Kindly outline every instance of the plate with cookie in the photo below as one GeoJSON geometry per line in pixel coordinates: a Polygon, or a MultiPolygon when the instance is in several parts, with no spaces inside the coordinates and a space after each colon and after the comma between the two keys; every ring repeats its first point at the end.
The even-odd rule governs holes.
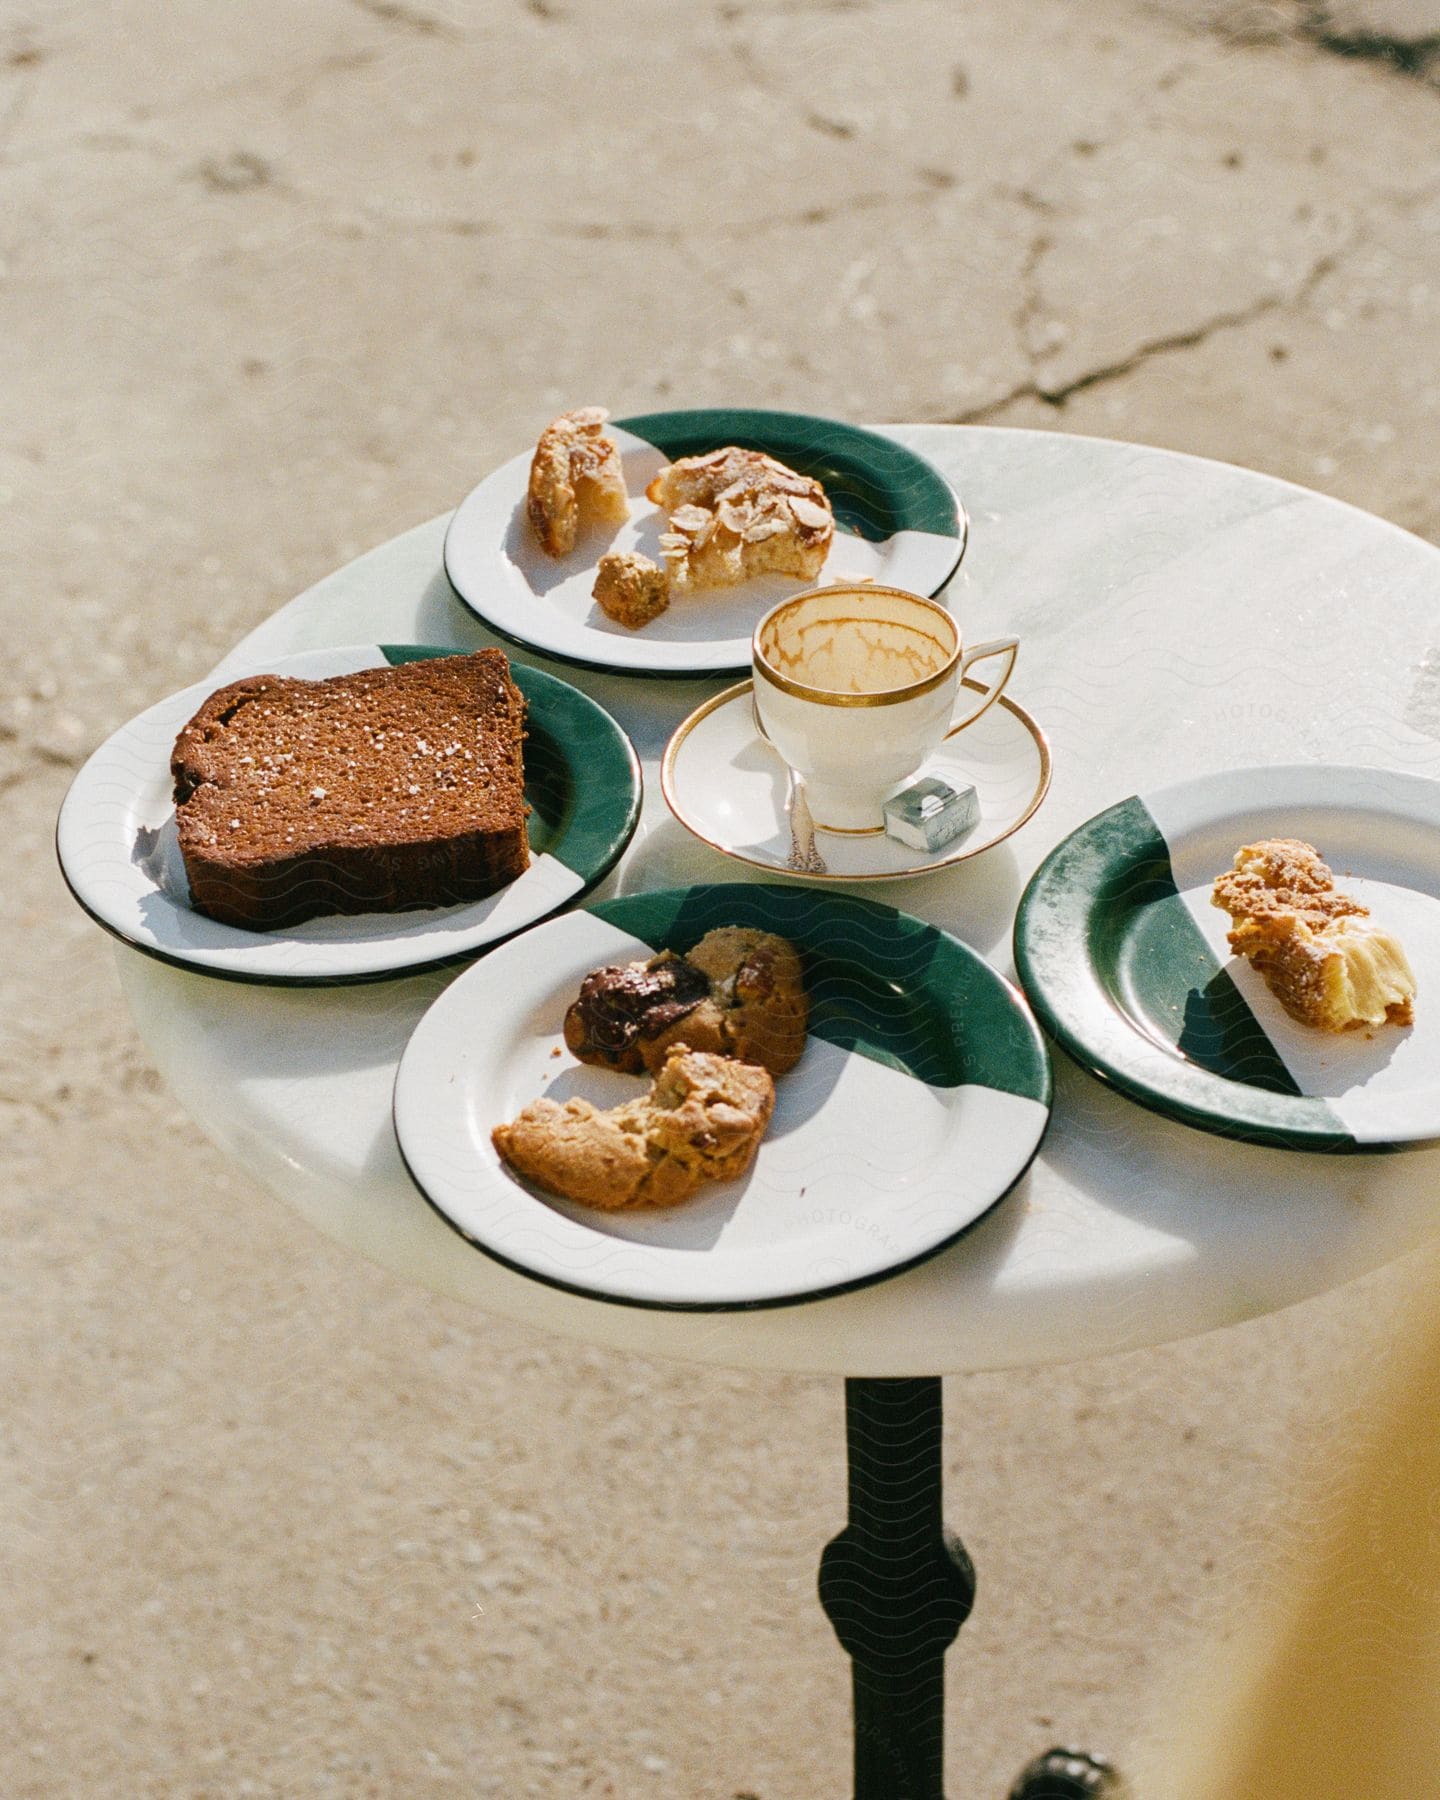
{"type": "Polygon", "coordinates": [[[1415,1146],[1440,1138],[1440,782],[1416,774],[1350,766],[1298,765],[1222,772],[1125,800],[1094,817],[1055,848],[1030,881],[1017,913],[1014,950],[1022,984],[1046,1030],[1082,1065],[1145,1106],[1200,1129],[1279,1148],[1334,1153],[1415,1146]]]}
{"type": "Polygon", "coordinates": [[[1020,994],[970,948],[925,922],[857,897],[760,884],[712,884],[606,899],[542,924],[486,957],[441,994],[414,1031],[397,1070],[393,1112],[400,1150],[418,1187],[438,1213],[480,1251],[545,1283],[606,1300],[660,1308],[724,1310],[788,1304],[864,1286],[936,1254],[983,1218],[1026,1173],[1050,1117],[1051,1075],[1045,1043],[1020,994]]]}
{"type": "Polygon", "coordinates": [[[493,630],[522,647],[589,668],[661,677],[715,676],[747,669],[753,626],[776,601],[818,584],[867,579],[927,596],[937,595],[955,574],[965,550],[965,511],[944,476],[928,460],[881,433],[806,414],[723,408],[653,413],[612,421],[603,407],[586,406],[562,414],[545,425],[536,444],[497,469],[462,501],[448,526],[443,556],[449,582],[466,606],[493,630]]]}
{"type": "Polygon", "coordinates": [[[111,933],[154,957],[218,976],[264,983],[329,984],[374,979],[471,956],[578,900],[607,874],[634,833],[642,796],[641,768],[627,736],[602,708],[570,685],[491,649],[469,654],[434,647],[366,645],[293,654],[219,687],[205,681],[148,709],[102,744],[77,775],[61,810],[56,843],[64,877],[82,907],[111,933]]]}

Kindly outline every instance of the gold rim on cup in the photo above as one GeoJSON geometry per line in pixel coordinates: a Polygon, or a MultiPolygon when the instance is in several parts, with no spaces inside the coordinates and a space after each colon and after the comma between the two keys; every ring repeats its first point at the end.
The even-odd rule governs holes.
{"type": "Polygon", "coordinates": [[[963,653],[963,635],[952,613],[937,600],[898,588],[869,583],[840,583],[810,589],[792,596],[771,608],[756,625],[751,641],[753,672],[782,692],[809,702],[845,707],[871,707],[901,703],[922,696],[939,686],[952,674],[963,653]],[[859,694],[812,687],[789,678],[770,666],[761,647],[761,634],[774,618],[794,607],[820,597],[840,597],[847,594],[884,595],[905,599],[940,614],[947,621],[955,636],[954,648],[942,667],[935,672],[903,687],[859,694]]]}

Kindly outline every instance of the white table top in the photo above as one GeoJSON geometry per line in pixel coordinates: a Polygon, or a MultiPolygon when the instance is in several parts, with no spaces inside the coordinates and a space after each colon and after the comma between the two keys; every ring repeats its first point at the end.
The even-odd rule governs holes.
{"type": "MultiPolygon", "coordinates": [[[[393,1072],[412,1025],[453,973],[326,991],[248,987],[183,972],[120,947],[121,980],[143,1037],[181,1102],[219,1146],[323,1231],[400,1274],[484,1309],[607,1346],[735,1366],[894,1376],[1038,1364],[1168,1341],[1289,1305],[1387,1262],[1440,1227],[1440,1150],[1327,1158],[1242,1145],[1167,1122],[1108,1092],[1057,1052],[1055,1118],[1032,1173],[972,1234],[924,1266],[854,1294],[756,1313],[671,1314],[586,1299],[527,1280],[467,1245],[434,1214],[404,1173],[389,1121],[393,1072]]],[[[1039,432],[906,426],[893,430],[948,473],[971,513],[971,545],[949,597],[971,639],[1015,631],[1023,642],[1012,691],[1051,736],[1055,775],[1049,799],[1022,832],[984,856],[942,874],[869,892],[955,932],[1009,974],[1012,913],[1027,878],[1056,841],[1096,811],[1137,791],[1219,768],[1312,759],[1440,773],[1440,551],[1371,515],[1250,471],[1141,447],[1039,432]]],[[[260,668],[269,656],[329,644],[406,641],[473,647],[495,641],[451,595],[439,564],[445,519],[436,519],[367,554],[301,595],[240,644],[216,676],[260,668]]],[[[717,683],[631,681],[534,660],[594,695],[634,737],[648,785],[638,836],[601,894],[748,876],[673,822],[659,793],[657,762],[670,731],[717,683]]]]}

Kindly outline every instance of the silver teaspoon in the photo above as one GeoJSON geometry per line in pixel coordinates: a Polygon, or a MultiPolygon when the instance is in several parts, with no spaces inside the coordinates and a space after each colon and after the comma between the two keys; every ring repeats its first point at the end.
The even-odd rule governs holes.
{"type": "MultiPolygon", "coordinates": [[[[791,836],[791,846],[786,866],[798,873],[819,875],[828,873],[828,865],[816,845],[814,825],[806,796],[803,777],[781,757],[787,776],[787,790],[785,808],[791,836]]],[[[763,726],[752,694],[752,718],[757,735],[780,757],[780,753],[763,726]]]]}

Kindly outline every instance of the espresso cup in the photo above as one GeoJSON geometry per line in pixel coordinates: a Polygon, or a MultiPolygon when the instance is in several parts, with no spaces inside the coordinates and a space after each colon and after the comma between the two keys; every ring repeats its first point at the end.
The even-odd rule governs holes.
{"type": "Polygon", "coordinates": [[[859,584],[830,586],[801,593],[775,606],[760,621],[752,640],[754,702],[761,727],[782,758],[804,779],[808,804],[817,828],[837,832],[868,832],[883,828],[883,804],[909,781],[944,739],[978,719],[1000,696],[1013,670],[1019,642],[1013,637],[988,640],[965,651],[958,622],[941,603],[889,587],[859,584]],[[1000,678],[984,691],[960,686],[969,668],[985,658],[1005,657],[1000,678]]]}

